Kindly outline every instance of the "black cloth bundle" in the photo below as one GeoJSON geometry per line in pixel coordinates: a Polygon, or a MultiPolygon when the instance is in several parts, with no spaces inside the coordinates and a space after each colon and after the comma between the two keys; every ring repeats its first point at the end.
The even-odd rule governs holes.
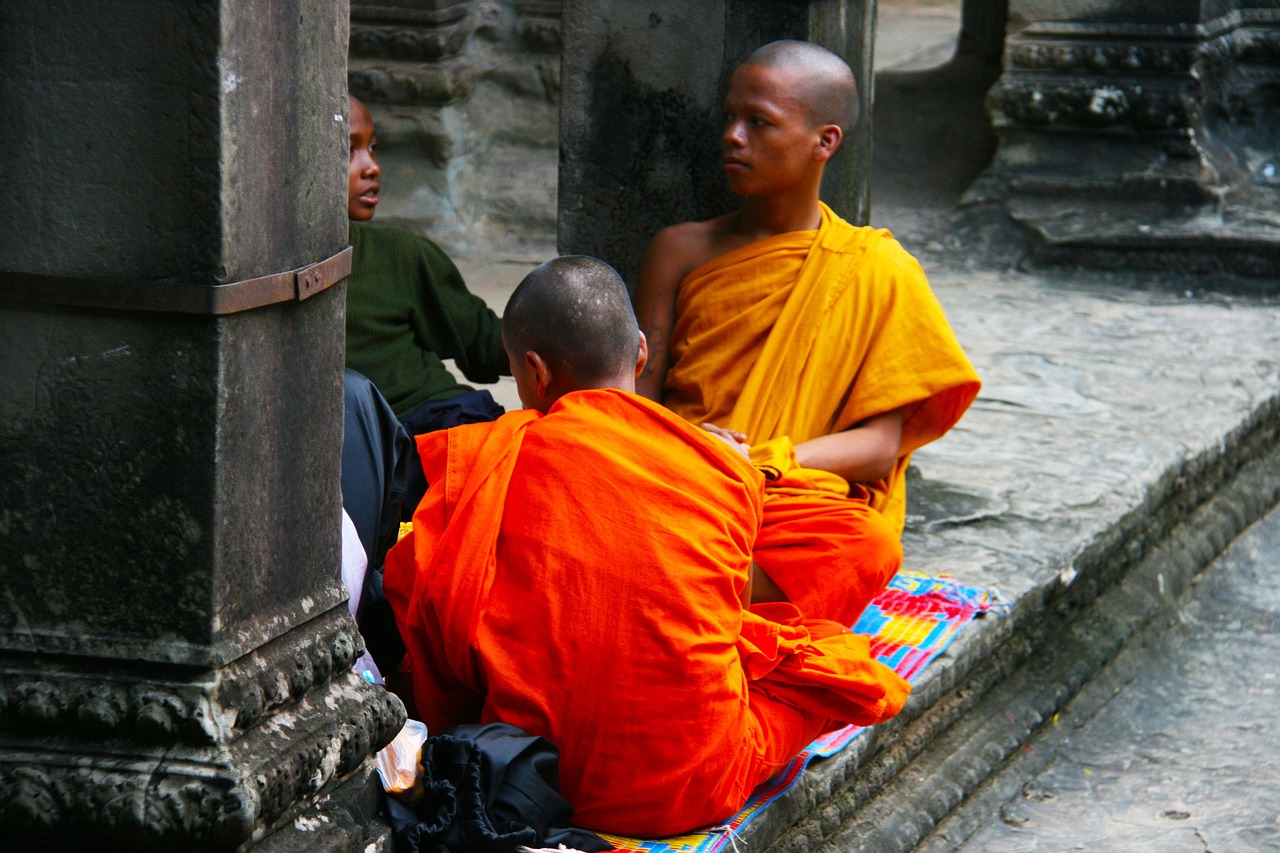
{"type": "Polygon", "coordinates": [[[508,853],[521,846],[554,848],[561,844],[582,851],[606,851],[614,848],[594,833],[568,826],[574,808],[558,792],[558,749],[548,741],[505,723],[464,725],[428,738],[422,749],[424,793],[412,808],[392,798],[387,801],[397,848],[402,853],[508,853]]]}

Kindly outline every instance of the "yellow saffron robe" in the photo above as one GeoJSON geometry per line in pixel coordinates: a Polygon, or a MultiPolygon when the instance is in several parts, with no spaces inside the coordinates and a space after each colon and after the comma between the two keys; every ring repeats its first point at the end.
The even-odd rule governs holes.
{"type": "Polygon", "coordinates": [[[905,518],[905,473],[912,451],[944,435],[958,420],[979,392],[980,380],[962,350],[917,261],[886,230],[852,226],[823,205],[819,230],[784,233],[733,250],[692,271],[679,285],[663,403],[693,423],[710,422],[745,433],[753,447],[753,460],[771,476],[765,510],[767,530],[772,520],[794,527],[797,513],[811,522],[797,540],[783,530],[769,531],[757,548],[757,561],[801,609],[812,615],[844,620],[850,608],[860,610],[897,569],[891,541],[899,539],[905,518]],[[869,418],[899,408],[904,410],[900,457],[889,476],[875,483],[850,484],[833,473],[797,467],[792,446],[816,437],[843,431],[869,418]],[[825,602],[840,575],[857,584],[837,563],[846,557],[855,564],[876,550],[864,589],[832,610],[825,602]],[[806,580],[787,577],[798,572],[829,576],[819,589],[803,590],[806,580]],[[805,550],[816,545],[833,552],[806,566],[805,550]],[[785,553],[788,565],[770,569],[771,557],[785,553]],[[852,536],[843,546],[831,543],[842,531],[852,536]]]}

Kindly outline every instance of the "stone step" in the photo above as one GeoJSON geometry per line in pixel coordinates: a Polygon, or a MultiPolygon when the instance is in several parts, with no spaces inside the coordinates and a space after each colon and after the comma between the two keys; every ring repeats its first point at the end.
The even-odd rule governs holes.
{"type": "Polygon", "coordinates": [[[1009,203],[1010,216],[1030,231],[1030,255],[1036,262],[1094,266],[1099,268],[1172,270],[1202,274],[1228,274],[1249,277],[1238,284],[1261,293],[1276,293],[1280,276],[1280,221],[1276,193],[1256,191],[1246,198],[1210,205],[1173,204],[1150,202],[1100,201],[1083,210],[1072,201],[1059,198],[1021,199],[1009,203]]]}

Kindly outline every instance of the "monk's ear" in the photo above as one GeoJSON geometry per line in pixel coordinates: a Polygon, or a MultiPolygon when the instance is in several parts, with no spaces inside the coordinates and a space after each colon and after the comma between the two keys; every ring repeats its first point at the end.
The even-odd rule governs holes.
{"type": "Polygon", "coordinates": [[[818,142],[814,154],[814,159],[825,162],[831,158],[840,147],[844,135],[842,130],[837,124],[829,124],[818,127],[818,142]]]}
{"type": "Polygon", "coordinates": [[[648,360],[648,349],[647,340],[643,332],[638,332],[639,336],[639,344],[634,371],[634,375],[637,379],[641,375],[648,360]]]}
{"type": "Polygon", "coordinates": [[[533,351],[525,351],[524,360],[533,381],[534,388],[540,398],[546,398],[553,379],[550,365],[541,355],[533,351]]]}

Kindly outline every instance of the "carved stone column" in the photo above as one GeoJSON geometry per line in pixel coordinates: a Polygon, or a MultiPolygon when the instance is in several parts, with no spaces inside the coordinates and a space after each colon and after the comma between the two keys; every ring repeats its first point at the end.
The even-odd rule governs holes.
{"type": "Polygon", "coordinates": [[[13,190],[0,197],[0,809],[0,836],[6,849],[266,849],[361,850],[383,837],[368,828],[369,756],[395,733],[404,716],[398,701],[350,673],[361,645],[339,581],[341,404],[346,226],[344,212],[346,7],[270,0],[77,4],[8,0],[0,15],[0,107],[5,115],[0,179],[13,190]]]}
{"type": "Polygon", "coordinates": [[[561,47],[561,22],[563,14],[563,0],[514,0],[514,5],[518,18],[518,29],[522,44],[533,50],[559,53],[561,47]]]}
{"type": "Polygon", "coordinates": [[[777,0],[718,0],[693,4],[672,0],[565,0],[559,211],[559,250],[597,255],[615,265],[632,287],[645,246],[657,229],[677,221],[708,218],[727,212],[737,205],[723,180],[720,157],[723,99],[731,70],[755,48],[779,38],[807,39],[834,50],[848,61],[859,81],[863,115],[841,152],[828,166],[822,197],[850,222],[865,222],[869,213],[870,101],[874,0],[815,0],[806,3],[777,0]]]}
{"type": "Polygon", "coordinates": [[[1280,271],[1280,164],[1275,143],[1280,136],[1280,119],[1275,92],[1280,84],[1280,10],[1274,3],[1251,1],[1090,3],[1079,0],[1049,4],[1012,0],[1003,75],[987,99],[1001,143],[996,159],[970,198],[1004,200],[1012,216],[1029,228],[1036,256],[1048,260],[1193,271],[1225,271],[1271,276],[1280,271]]]}
{"type": "Polygon", "coordinates": [[[369,106],[378,132],[380,162],[383,170],[382,199],[375,223],[401,226],[433,238],[452,250],[516,250],[523,242],[537,242],[539,254],[548,250],[554,226],[554,186],[557,149],[556,107],[559,85],[559,0],[355,0],[351,6],[350,91],[369,106]]]}
{"type": "Polygon", "coordinates": [[[467,97],[474,88],[476,77],[475,65],[462,50],[476,26],[474,0],[352,0],[349,79],[351,93],[365,101],[381,104],[444,105],[467,97]]]}

